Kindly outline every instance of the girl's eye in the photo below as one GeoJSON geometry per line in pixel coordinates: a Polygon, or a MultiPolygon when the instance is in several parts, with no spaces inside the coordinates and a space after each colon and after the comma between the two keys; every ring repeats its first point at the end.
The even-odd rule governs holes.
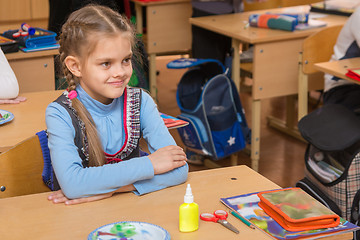
{"type": "Polygon", "coordinates": [[[131,57],[124,59],[123,62],[128,64],[131,63],[131,57]]]}
{"type": "Polygon", "coordinates": [[[105,62],[101,64],[103,67],[109,67],[110,66],[110,62],[105,62]]]}

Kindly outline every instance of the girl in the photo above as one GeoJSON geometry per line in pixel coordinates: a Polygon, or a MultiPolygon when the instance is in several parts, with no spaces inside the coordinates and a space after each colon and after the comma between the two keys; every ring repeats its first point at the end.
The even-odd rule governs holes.
{"type": "Polygon", "coordinates": [[[62,28],[62,32],[60,36],[60,58],[68,84],[68,90],[54,102],[49,105],[46,111],[46,120],[51,158],[54,171],[56,178],[55,187],[60,190],[52,193],[48,199],[56,203],[75,204],[110,197],[116,192],[123,192],[132,191],[136,194],[140,195],[182,183],[187,179],[188,167],[186,161],[186,156],[182,149],[178,147],[166,128],[152,99],[149,95],[140,89],[127,87],[129,81],[132,74],[132,52],[134,41],[134,32],[128,22],[117,13],[106,7],[90,5],[72,13],[62,28]],[[151,155],[139,157],[139,140],[141,136],[147,141],[151,155]]]}

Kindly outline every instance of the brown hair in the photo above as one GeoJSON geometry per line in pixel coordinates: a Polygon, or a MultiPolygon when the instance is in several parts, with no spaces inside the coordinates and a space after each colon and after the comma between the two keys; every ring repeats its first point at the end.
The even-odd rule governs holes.
{"type": "MultiPolygon", "coordinates": [[[[125,17],[107,7],[95,5],[87,5],[71,14],[65,24],[63,25],[59,40],[60,46],[59,50],[60,54],[60,60],[62,64],[62,68],[68,84],[68,91],[74,90],[79,83],[79,79],[74,75],[70,71],[65,64],[65,60],[67,56],[76,56],[83,60],[91,53],[102,36],[110,36],[118,34],[127,34],[133,47],[134,45],[135,33],[133,28],[125,17]]],[[[72,101],[72,105],[76,111],[79,117],[85,123],[85,133],[88,140],[89,148],[89,166],[100,166],[104,164],[104,153],[97,131],[96,127],[90,114],[81,102],[75,97],[72,101]]]]}

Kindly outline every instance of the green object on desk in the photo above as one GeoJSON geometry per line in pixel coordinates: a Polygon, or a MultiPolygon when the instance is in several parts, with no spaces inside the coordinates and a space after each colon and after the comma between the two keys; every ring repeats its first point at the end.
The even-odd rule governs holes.
{"type": "Polygon", "coordinates": [[[255,229],[255,227],[247,220],[241,216],[241,215],[234,211],[230,211],[230,213],[244,223],[244,224],[253,229],[255,229]]]}

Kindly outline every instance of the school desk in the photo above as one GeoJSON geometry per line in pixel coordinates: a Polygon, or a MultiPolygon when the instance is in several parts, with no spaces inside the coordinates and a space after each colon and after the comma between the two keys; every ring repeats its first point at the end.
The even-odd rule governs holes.
{"type": "MultiPolygon", "coordinates": [[[[351,81],[355,83],[360,84],[360,82],[346,76],[347,70],[353,68],[360,68],[360,57],[356,58],[344,59],[342,60],[329,62],[325,62],[314,64],[314,67],[320,71],[333,75],[342,79],[345,79],[351,81]]],[[[303,89],[303,91],[307,91],[307,89],[303,89]]]]}
{"type": "Polygon", "coordinates": [[[33,52],[25,53],[21,51],[14,53],[9,53],[5,55],[18,80],[20,93],[30,92],[51,90],[55,90],[55,77],[54,60],[54,56],[58,54],[58,49],[54,50],[49,50],[33,52]]]}
{"type": "MultiPolygon", "coordinates": [[[[282,8],[223,15],[211,16],[194,18],[190,18],[190,23],[197,26],[232,38],[232,46],[234,50],[232,73],[232,78],[239,89],[240,87],[240,70],[239,65],[240,61],[239,46],[242,43],[254,44],[254,53],[252,75],[253,82],[252,89],[252,95],[251,126],[252,130],[251,149],[252,168],[257,171],[260,154],[260,126],[261,100],[267,98],[294,95],[298,93],[298,58],[303,40],[308,36],[322,28],[316,28],[292,32],[286,31],[252,27],[248,27],[248,20],[250,14],[270,12],[303,11],[308,11],[310,6],[299,6],[295,7],[282,8]]],[[[342,25],[346,22],[348,17],[332,15],[327,15],[320,20],[327,22],[327,26],[342,25]]],[[[272,118],[274,120],[269,124],[279,129],[290,130],[287,124],[293,120],[290,120],[286,123],[281,122],[276,119],[272,118]]]]}
{"type": "MultiPolygon", "coordinates": [[[[347,73],[347,69],[352,68],[359,68],[360,66],[360,58],[352,58],[348,59],[345,59],[337,61],[325,62],[318,63],[314,64],[314,68],[322,72],[327,73],[333,75],[342,79],[345,79],[353,82],[357,84],[360,84],[360,82],[353,79],[344,75],[347,73]]],[[[308,87],[302,84],[298,94],[301,95],[301,94],[305,95],[308,91],[308,87]]],[[[299,106],[299,109],[304,109],[304,102],[300,101],[298,102],[299,106]]],[[[301,111],[299,111],[299,116],[304,116],[308,113],[301,111]]]]}
{"type": "MultiPolygon", "coordinates": [[[[183,201],[187,183],[191,184],[194,200],[199,206],[199,213],[220,209],[228,210],[220,201],[220,197],[228,197],[247,193],[280,188],[274,183],[259,174],[245,165],[239,166],[200,171],[190,172],[186,183],[137,197],[134,193],[124,193],[115,195],[111,198],[79,205],[66,206],[62,204],[54,204],[46,199],[49,193],[45,193],[0,199],[0,235],[4,239],[62,239],[87,239],[88,234],[97,228],[107,224],[122,221],[136,221],[152,223],[162,227],[168,231],[172,239],[177,240],[232,239],[244,239],[249,240],[272,239],[258,229],[251,229],[229,213],[228,221],[241,232],[236,234],[217,223],[200,221],[198,231],[183,234],[178,230],[179,208],[183,201]]],[[[333,238],[329,237],[321,239],[352,239],[352,233],[344,233],[333,238]]]]}
{"type": "Polygon", "coordinates": [[[131,0],[135,4],[136,16],[136,24],[137,32],[144,35],[143,39],[149,58],[149,81],[150,93],[153,98],[156,99],[157,92],[156,79],[156,55],[162,55],[178,53],[188,53],[191,48],[191,26],[188,20],[191,16],[192,12],[191,4],[190,0],[157,0],[153,1],[131,0]],[[145,30],[143,27],[143,9],[145,10],[146,22],[145,30]]]}
{"type": "Polygon", "coordinates": [[[53,101],[62,94],[62,90],[57,91],[53,90],[49,91],[34,92],[21,94],[19,95],[27,98],[27,100],[18,104],[0,104],[0,109],[8,111],[14,114],[14,119],[10,122],[0,125],[0,153],[6,150],[20,142],[36,134],[36,132],[46,129],[45,118],[45,112],[47,105],[53,101]]]}

